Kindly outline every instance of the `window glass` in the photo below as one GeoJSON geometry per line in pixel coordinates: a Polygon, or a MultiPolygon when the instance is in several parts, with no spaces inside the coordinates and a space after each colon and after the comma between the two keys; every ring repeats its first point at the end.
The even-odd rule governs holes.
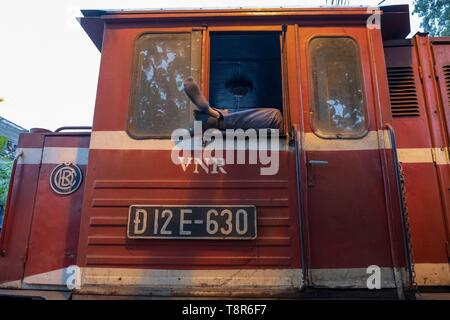
{"type": "Polygon", "coordinates": [[[192,33],[152,34],[144,34],[137,40],[134,64],[134,73],[132,85],[132,93],[128,124],[129,133],[135,138],[170,137],[172,131],[178,128],[187,128],[192,118],[192,105],[183,90],[183,80],[191,75],[199,82],[199,69],[201,61],[201,31],[192,33]]]}
{"type": "Polygon", "coordinates": [[[312,92],[313,127],[318,136],[334,138],[354,138],[363,136],[367,129],[367,118],[364,97],[360,57],[358,47],[353,39],[345,37],[320,37],[314,39],[310,42],[309,51],[311,62],[312,92]]]}

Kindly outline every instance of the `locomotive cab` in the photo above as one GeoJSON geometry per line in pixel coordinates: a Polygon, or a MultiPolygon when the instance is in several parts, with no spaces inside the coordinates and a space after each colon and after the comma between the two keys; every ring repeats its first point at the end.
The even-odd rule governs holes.
{"type": "Polygon", "coordinates": [[[257,14],[245,10],[144,12],[103,12],[94,17],[88,14],[80,21],[92,38],[97,34],[91,27],[95,21],[102,21],[102,59],[86,182],[89,190],[84,198],[77,263],[83,270],[82,292],[98,293],[103,282],[126,292],[150,292],[174,295],[268,295],[295,295],[304,288],[367,288],[367,266],[380,266],[381,286],[396,293],[408,286],[402,271],[406,267],[405,252],[397,245],[403,243],[398,197],[387,195],[384,190],[396,188],[389,139],[385,125],[390,123],[386,78],[374,70],[384,70],[384,59],[374,52],[382,51],[381,30],[367,27],[367,19],[374,13],[365,9],[341,8],[335,10],[263,10],[257,14]],[[188,127],[192,120],[193,107],[182,90],[182,80],[189,76],[195,78],[212,106],[237,112],[253,108],[276,108],[283,113],[284,131],[277,139],[278,150],[271,152],[270,174],[262,174],[269,164],[250,161],[252,152],[261,152],[259,143],[226,145],[219,156],[212,156],[223,170],[200,169],[188,161],[174,164],[171,157],[175,144],[171,137],[173,130],[188,127]],[[239,158],[239,153],[245,155],[242,162],[226,160],[239,158]],[[370,192],[358,192],[367,188],[369,182],[370,192]]]}
{"type": "MultiPolygon", "coordinates": [[[[367,24],[369,18],[383,13],[365,8],[301,9],[130,11],[84,10],[80,23],[102,54],[92,132],[83,138],[71,137],[66,141],[72,149],[69,158],[52,158],[46,171],[34,166],[30,178],[38,176],[40,183],[33,191],[41,206],[27,208],[27,222],[31,229],[24,229],[21,251],[14,256],[17,266],[26,247],[26,235],[29,231],[41,248],[45,243],[59,239],[55,224],[45,223],[45,210],[52,201],[66,201],[64,205],[79,210],[76,218],[64,207],[64,225],[76,228],[76,232],[65,231],[65,242],[70,243],[70,250],[60,247],[47,257],[51,264],[37,264],[40,268],[19,269],[0,280],[6,287],[25,283],[28,288],[67,288],[67,279],[75,272],[80,281],[73,294],[119,295],[280,297],[307,294],[309,289],[345,289],[349,292],[368,288],[372,269],[379,277],[374,286],[390,296],[403,297],[410,287],[410,263],[396,165],[394,135],[390,125],[389,95],[382,39],[406,36],[408,29],[382,31],[367,24]],[[183,91],[183,80],[190,76],[195,79],[213,107],[239,112],[255,108],[274,108],[283,114],[283,128],[279,134],[247,136],[242,144],[235,137],[207,156],[209,144],[195,145],[195,137],[183,137],[194,145],[193,154],[213,163],[212,169],[184,156],[173,134],[191,127],[195,108],[183,91]],[[49,182],[56,164],[75,163],[85,149],[81,186],[68,196],[56,193],[49,182]],[[34,281],[22,282],[24,271],[34,281]]],[[[44,153],[63,146],[49,140],[54,134],[37,134],[35,142],[22,145],[26,157],[39,144],[44,153]]],[[[409,12],[398,6],[394,14],[383,17],[387,24],[409,12]]],[[[23,165],[40,165],[40,161],[28,160],[23,165]]],[[[11,233],[3,245],[11,245],[11,233]]],[[[0,268],[7,265],[0,257],[0,268]]],[[[8,226],[15,221],[10,214],[8,226]]]]}

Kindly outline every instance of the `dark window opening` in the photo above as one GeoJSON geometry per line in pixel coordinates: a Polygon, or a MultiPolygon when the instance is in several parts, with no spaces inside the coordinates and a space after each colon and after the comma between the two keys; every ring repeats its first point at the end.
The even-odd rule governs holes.
{"type": "Polygon", "coordinates": [[[230,111],[246,110],[252,108],[275,108],[281,111],[283,107],[282,94],[280,32],[217,32],[210,33],[210,86],[209,97],[210,103],[213,107],[230,109],[230,111]]]}

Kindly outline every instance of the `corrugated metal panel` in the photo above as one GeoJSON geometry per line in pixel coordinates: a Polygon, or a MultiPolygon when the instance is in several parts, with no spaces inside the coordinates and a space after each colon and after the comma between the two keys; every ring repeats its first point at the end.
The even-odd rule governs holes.
{"type": "MultiPolygon", "coordinates": [[[[99,195],[107,190],[95,189],[94,194],[92,215],[90,219],[90,230],[87,243],[89,248],[86,258],[86,265],[91,266],[97,265],[153,266],[214,266],[218,267],[262,265],[280,267],[296,264],[291,254],[293,250],[291,246],[297,244],[292,238],[292,225],[297,225],[290,215],[288,198],[272,199],[263,199],[259,197],[249,197],[226,199],[214,199],[213,203],[232,204],[244,201],[256,205],[258,209],[258,241],[203,241],[173,240],[169,241],[159,240],[131,240],[126,238],[127,214],[129,205],[136,203],[149,203],[164,202],[172,204],[180,204],[193,201],[188,199],[182,200],[182,194],[189,190],[164,190],[167,195],[172,194],[167,200],[164,196],[159,199],[150,197],[137,200],[126,196],[120,196],[127,188],[109,189],[108,193],[114,193],[118,196],[109,195],[106,199],[99,195]]],[[[202,200],[196,199],[197,203],[208,203],[213,202],[206,197],[202,200]]],[[[286,182],[286,188],[278,189],[276,193],[289,193],[286,182]]],[[[268,188],[260,193],[267,194],[273,194],[275,190],[268,188]]],[[[241,181],[241,192],[245,193],[246,181],[241,181]]],[[[154,188],[151,193],[158,193],[163,190],[164,188],[154,188]]],[[[237,190],[229,190],[225,192],[237,194],[237,190]]],[[[142,191],[147,192],[145,186],[142,191]]]]}
{"type": "Polygon", "coordinates": [[[416,117],[420,115],[419,110],[419,106],[417,94],[417,89],[414,77],[413,68],[409,66],[403,67],[393,67],[387,68],[390,95],[391,99],[391,111],[393,117],[416,117]]]}
{"type": "Polygon", "coordinates": [[[292,163],[291,154],[282,153],[280,161],[280,175],[263,179],[247,172],[248,179],[242,179],[243,171],[250,171],[251,166],[227,167],[231,171],[225,176],[217,177],[182,175],[177,170],[164,168],[163,157],[168,155],[164,152],[146,152],[145,157],[141,158],[142,151],[114,152],[106,152],[102,150],[102,154],[97,154],[97,177],[92,184],[93,188],[89,202],[89,216],[85,223],[86,230],[81,264],[88,267],[125,267],[151,269],[201,269],[210,268],[215,269],[268,267],[281,268],[298,267],[300,262],[296,198],[289,195],[296,194],[295,181],[290,179],[288,166],[292,163]],[[128,209],[130,205],[138,203],[147,204],[188,205],[235,205],[244,204],[255,205],[257,209],[258,236],[256,240],[177,240],[131,239],[126,238],[128,209]],[[140,172],[141,179],[137,180],[132,177],[136,175],[132,168],[124,168],[114,177],[107,179],[107,174],[112,168],[111,159],[120,155],[127,156],[129,163],[142,163],[143,159],[159,159],[154,161],[161,163],[159,168],[148,166],[140,172]],[[234,169],[240,171],[233,174],[234,169]]]}
{"type": "Polygon", "coordinates": [[[443,68],[444,73],[445,81],[447,92],[447,100],[450,105],[450,65],[445,65],[443,68]]]}

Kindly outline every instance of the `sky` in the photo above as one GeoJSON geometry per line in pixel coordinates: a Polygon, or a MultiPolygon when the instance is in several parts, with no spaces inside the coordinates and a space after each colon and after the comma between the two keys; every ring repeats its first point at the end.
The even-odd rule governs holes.
{"type": "MultiPolygon", "coordinates": [[[[100,54],[75,18],[81,16],[80,9],[131,9],[154,8],[194,8],[217,7],[218,1],[156,0],[41,0],[1,0],[0,5],[0,98],[5,99],[0,104],[0,116],[5,118],[27,129],[38,127],[53,130],[61,126],[76,125],[91,125],[94,109],[100,60],[100,54]]],[[[295,6],[317,7],[325,4],[325,0],[292,1],[288,0],[226,0],[226,7],[266,7],[295,6]]],[[[412,0],[386,0],[382,5],[410,4],[410,11],[413,12],[412,0]]],[[[382,0],[350,0],[351,5],[376,5],[382,0]]],[[[420,19],[416,16],[411,16],[412,35],[420,30],[420,19]]]]}

